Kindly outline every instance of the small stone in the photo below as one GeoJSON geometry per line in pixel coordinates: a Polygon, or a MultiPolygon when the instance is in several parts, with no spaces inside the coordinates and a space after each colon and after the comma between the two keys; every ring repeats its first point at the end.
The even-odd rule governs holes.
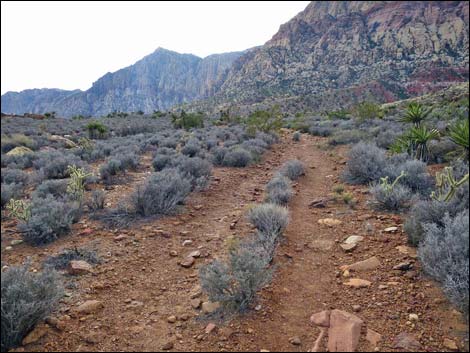
{"type": "Polygon", "coordinates": [[[396,246],[396,249],[401,253],[407,255],[412,258],[417,258],[417,253],[416,249],[408,246],[396,246]]]}
{"type": "Polygon", "coordinates": [[[188,253],[188,257],[199,258],[201,256],[201,252],[198,250],[194,250],[196,251],[192,251],[189,255],[188,253]]]}
{"type": "Polygon", "coordinates": [[[192,267],[195,262],[195,261],[194,257],[188,256],[182,261],[181,261],[180,265],[185,268],[189,268],[192,267]]]}
{"type": "Polygon", "coordinates": [[[202,301],[201,299],[197,298],[191,300],[191,305],[193,309],[199,309],[201,307],[202,301]]]}
{"type": "Polygon", "coordinates": [[[92,313],[103,308],[104,307],[103,303],[97,300],[90,300],[85,302],[76,308],[76,312],[82,314],[87,314],[92,313]]]}
{"type": "Polygon", "coordinates": [[[202,294],[202,290],[200,286],[197,286],[193,288],[190,294],[190,298],[193,299],[200,297],[202,294]]]}
{"type": "Polygon", "coordinates": [[[174,345],[174,342],[170,341],[168,342],[167,342],[162,346],[162,350],[169,350],[173,349],[174,345]]]}
{"type": "Polygon", "coordinates": [[[343,283],[344,285],[349,286],[356,288],[362,288],[369,287],[371,284],[371,282],[369,281],[357,278],[352,278],[347,282],[343,283]]]}
{"type": "Polygon", "coordinates": [[[332,310],[330,317],[330,327],[328,333],[328,342],[327,346],[329,352],[354,352],[358,345],[363,321],[356,316],[347,312],[339,310],[332,310]]]}
{"type": "Polygon", "coordinates": [[[172,257],[177,257],[178,255],[177,251],[173,250],[171,251],[170,251],[169,255],[172,257]]]}
{"type": "Polygon", "coordinates": [[[203,303],[202,304],[202,312],[206,314],[209,314],[215,312],[220,306],[221,305],[217,302],[205,302],[203,303]]]}
{"type": "Polygon", "coordinates": [[[126,239],[127,237],[127,235],[122,234],[120,235],[119,235],[115,237],[114,236],[114,241],[121,241],[126,239]]]}
{"type": "Polygon", "coordinates": [[[326,225],[330,227],[336,226],[341,224],[342,222],[340,220],[332,218],[326,218],[318,220],[318,223],[322,225],[326,225]]]}
{"type": "Polygon", "coordinates": [[[350,276],[350,271],[348,270],[346,270],[342,273],[343,277],[347,277],[346,278],[350,276]]]}
{"type": "Polygon", "coordinates": [[[314,208],[325,208],[327,204],[327,200],[322,198],[320,198],[312,201],[309,205],[309,207],[314,208]]]}
{"type": "Polygon", "coordinates": [[[292,345],[299,346],[301,345],[301,341],[299,337],[297,336],[290,338],[289,341],[292,345]]]}
{"type": "Polygon", "coordinates": [[[393,342],[393,347],[396,348],[401,348],[409,350],[419,350],[423,347],[421,345],[416,339],[413,335],[405,332],[402,332],[396,336],[393,342]]]}
{"type": "Polygon", "coordinates": [[[194,242],[191,240],[184,240],[182,244],[184,246],[188,246],[192,244],[194,242]]]}
{"type": "Polygon", "coordinates": [[[217,327],[214,323],[210,323],[206,326],[205,331],[206,332],[204,333],[209,334],[214,331],[217,327]]]}
{"type": "Polygon", "coordinates": [[[353,236],[349,236],[344,242],[346,244],[354,244],[359,242],[363,240],[364,238],[365,237],[354,235],[353,236]]]}
{"type": "Polygon", "coordinates": [[[73,260],[71,261],[70,261],[67,267],[67,272],[71,275],[80,275],[89,273],[93,272],[92,266],[87,262],[82,260],[73,260]]]}
{"type": "Polygon", "coordinates": [[[455,341],[445,338],[443,341],[443,346],[450,350],[454,350],[454,351],[458,350],[458,346],[456,345],[455,341]]]}
{"type": "Polygon", "coordinates": [[[167,319],[167,322],[170,323],[175,323],[177,320],[176,316],[172,315],[173,316],[169,316],[167,319]]]}
{"type": "Polygon", "coordinates": [[[340,247],[346,252],[350,252],[354,250],[357,246],[357,243],[351,243],[347,244],[340,244],[340,247]]]}
{"type": "Polygon", "coordinates": [[[378,288],[379,290],[383,290],[388,289],[388,286],[386,285],[379,285],[378,288]]]}
{"type": "Polygon", "coordinates": [[[10,251],[13,250],[13,247],[11,246],[6,246],[5,249],[6,251],[10,251]]]}
{"type": "Polygon", "coordinates": [[[314,325],[324,327],[329,327],[330,323],[330,313],[332,313],[328,310],[325,310],[311,315],[310,320],[314,325]]]}
{"type": "Polygon", "coordinates": [[[393,227],[389,227],[385,229],[384,228],[384,232],[390,233],[391,232],[396,232],[398,229],[398,227],[394,226],[393,227]]]}
{"type": "Polygon", "coordinates": [[[361,310],[361,306],[356,304],[357,305],[353,305],[352,307],[354,312],[360,312],[361,310]]]}
{"type": "Polygon", "coordinates": [[[22,340],[22,345],[27,345],[36,342],[47,334],[47,328],[43,326],[39,326],[35,328],[22,340]]]}
{"type": "Polygon", "coordinates": [[[418,321],[419,319],[418,315],[416,314],[409,314],[409,320],[412,321],[418,321]]]}
{"type": "Polygon", "coordinates": [[[368,259],[361,261],[355,263],[351,265],[345,265],[340,267],[340,269],[344,271],[344,270],[349,269],[347,270],[362,271],[366,271],[373,270],[379,267],[381,263],[380,262],[377,257],[376,258],[375,256],[368,259]]]}
{"type": "Polygon", "coordinates": [[[393,270],[397,270],[406,271],[410,270],[413,266],[412,265],[410,262],[403,262],[393,267],[393,270]]]}
{"type": "Polygon", "coordinates": [[[21,239],[15,239],[11,241],[10,244],[11,245],[13,246],[18,245],[23,243],[23,240],[21,239]]]}

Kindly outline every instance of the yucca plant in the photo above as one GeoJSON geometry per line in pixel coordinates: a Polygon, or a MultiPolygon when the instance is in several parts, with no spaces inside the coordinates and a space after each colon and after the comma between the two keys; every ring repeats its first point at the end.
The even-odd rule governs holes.
{"type": "Polygon", "coordinates": [[[428,142],[439,137],[439,133],[437,129],[429,129],[423,125],[421,126],[416,126],[411,128],[408,134],[408,137],[412,143],[415,147],[415,158],[425,162],[428,160],[429,154],[428,146],[428,142]]]}
{"type": "Polygon", "coordinates": [[[449,137],[453,142],[459,146],[459,151],[457,151],[460,155],[464,156],[468,161],[470,156],[469,147],[469,119],[465,119],[457,122],[449,128],[449,137]]]}
{"type": "Polygon", "coordinates": [[[400,119],[401,122],[410,123],[412,123],[415,127],[419,127],[420,126],[422,121],[428,116],[431,111],[430,107],[427,109],[422,105],[419,103],[413,102],[409,104],[409,105],[403,118],[400,119]]]}

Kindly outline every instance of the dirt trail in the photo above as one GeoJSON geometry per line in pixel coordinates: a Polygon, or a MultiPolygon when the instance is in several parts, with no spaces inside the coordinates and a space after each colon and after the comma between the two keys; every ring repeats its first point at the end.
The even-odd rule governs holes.
{"type": "MultiPolygon", "coordinates": [[[[213,180],[207,191],[192,194],[181,215],[136,224],[127,230],[106,231],[96,222],[89,221],[76,227],[74,234],[38,251],[26,245],[16,246],[14,251],[2,254],[6,263],[18,263],[31,254],[36,265],[46,256],[74,246],[93,246],[107,261],[97,267],[94,274],[81,276],[71,281],[67,290],[72,295],[61,304],[59,329],[50,328],[46,337],[26,349],[37,351],[159,351],[166,345],[176,351],[305,351],[311,348],[318,332],[308,321],[312,313],[331,308],[352,312],[352,305],[361,305],[358,315],[367,325],[384,336],[380,350],[392,350],[392,340],[400,331],[413,332],[427,350],[446,350],[442,346],[443,337],[454,338],[463,328],[436,286],[413,271],[413,276],[398,274],[391,270],[394,264],[411,259],[394,248],[407,242],[402,232],[400,216],[373,213],[365,203],[364,188],[346,187],[359,202],[354,210],[340,202],[331,202],[325,209],[312,209],[307,207],[314,198],[330,196],[333,187],[339,180],[345,148],[338,148],[331,152],[318,148],[325,140],[304,134],[300,143],[292,143],[291,135],[287,134],[272,150],[267,152],[260,163],[243,169],[214,168],[213,180]],[[244,217],[249,204],[262,202],[264,186],[283,162],[296,157],[307,165],[307,174],[294,186],[296,194],[289,206],[291,221],[285,235],[285,241],[279,248],[275,259],[278,269],[271,285],[260,293],[260,309],[218,325],[217,333],[203,334],[207,322],[196,319],[201,313],[190,306],[191,293],[199,282],[197,274],[199,266],[225,254],[227,237],[247,235],[252,229],[244,217]],[[374,283],[369,288],[351,289],[346,286],[338,267],[376,255],[382,263],[378,269],[357,275],[374,283]],[[75,306],[87,300],[100,300],[105,307],[94,314],[80,315],[74,313],[75,306]],[[352,254],[345,254],[337,243],[350,235],[361,235],[366,238],[352,254]],[[189,270],[178,265],[185,256],[198,248],[202,255],[189,270]],[[318,220],[326,217],[340,219],[343,224],[332,227],[318,224],[318,220]],[[409,312],[419,314],[419,322],[407,324],[409,312]],[[390,234],[382,231],[389,226],[399,226],[399,232],[390,234]],[[294,347],[288,340],[296,335],[302,344],[294,347]],[[172,314],[178,319],[174,324],[166,321],[172,314]],[[389,282],[398,282],[381,289],[377,287],[389,282]],[[91,234],[83,234],[83,228],[92,229],[91,234]],[[184,240],[192,240],[191,245],[183,246],[184,240]],[[117,235],[124,235],[123,240],[115,241],[117,235]],[[178,256],[170,256],[173,250],[178,256]]],[[[144,177],[148,170],[144,167],[127,185],[111,190],[113,204],[144,177]]],[[[372,349],[362,338],[359,347],[363,352],[372,349]]]]}

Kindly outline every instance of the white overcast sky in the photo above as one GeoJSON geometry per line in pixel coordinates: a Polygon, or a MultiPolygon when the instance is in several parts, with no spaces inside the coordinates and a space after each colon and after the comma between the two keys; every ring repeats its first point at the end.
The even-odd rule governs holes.
{"type": "Polygon", "coordinates": [[[159,47],[183,53],[189,53],[204,57],[210,54],[242,50],[265,43],[276,33],[280,25],[286,22],[307,6],[309,1],[249,2],[116,2],[31,2],[1,1],[1,93],[32,88],[88,89],[102,75],[133,64],[159,47]]]}

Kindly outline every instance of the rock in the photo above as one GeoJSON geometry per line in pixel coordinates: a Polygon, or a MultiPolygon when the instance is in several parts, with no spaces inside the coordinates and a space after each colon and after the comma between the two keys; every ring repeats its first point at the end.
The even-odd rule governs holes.
{"type": "Polygon", "coordinates": [[[169,252],[169,255],[172,257],[177,257],[178,255],[177,251],[173,250],[169,252]]]}
{"type": "Polygon", "coordinates": [[[355,304],[357,305],[353,305],[352,307],[354,312],[360,312],[362,308],[360,307],[362,306],[355,304]]]}
{"type": "Polygon", "coordinates": [[[13,247],[11,246],[6,246],[5,249],[6,251],[10,251],[13,250],[13,247]]]}
{"type": "Polygon", "coordinates": [[[73,260],[71,261],[70,261],[67,267],[67,272],[71,275],[80,275],[89,273],[93,272],[92,266],[87,262],[82,260],[73,260]]]}
{"type": "Polygon", "coordinates": [[[83,314],[87,314],[95,312],[103,308],[105,308],[104,307],[103,303],[97,300],[88,300],[79,306],[75,309],[77,313],[83,314]]]}
{"type": "Polygon", "coordinates": [[[328,333],[328,352],[354,352],[358,345],[363,321],[356,316],[347,312],[334,309],[336,310],[331,311],[330,320],[330,327],[328,333]]]}
{"type": "Polygon", "coordinates": [[[386,285],[379,285],[378,288],[380,290],[384,290],[388,288],[388,286],[386,285]]]}
{"type": "Polygon", "coordinates": [[[292,345],[299,346],[301,345],[301,341],[299,337],[297,336],[290,338],[289,341],[292,345]]]}
{"type": "Polygon", "coordinates": [[[369,287],[371,284],[371,282],[369,281],[357,278],[352,278],[347,282],[343,283],[344,285],[356,288],[362,288],[369,287]]]}
{"type": "Polygon", "coordinates": [[[357,246],[357,243],[351,243],[347,244],[340,244],[340,247],[346,252],[350,252],[354,250],[357,246]]]}
{"type": "Polygon", "coordinates": [[[310,209],[311,208],[325,208],[327,204],[328,199],[319,198],[314,200],[309,204],[310,209]]]}
{"type": "Polygon", "coordinates": [[[418,350],[423,349],[421,345],[416,339],[413,335],[405,332],[402,332],[396,336],[392,344],[394,348],[400,348],[408,350],[418,350]]]}
{"type": "Polygon", "coordinates": [[[209,314],[215,312],[220,306],[221,305],[217,302],[205,302],[203,303],[202,304],[202,312],[205,314],[209,314]]]}
{"type": "Polygon", "coordinates": [[[201,307],[202,301],[201,299],[197,298],[191,300],[191,304],[192,308],[197,309],[199,309],[201,307]]]}
{"type": "Polygon", "coordinates": [[[206,332],[204,333],[209,334],[214,331],[217,327],[214,323],[210,323],[206,326],[205,331],[206,332]]]}
{"type": "Polygon", "coordinates": [[[185,268],[189,268],[192,267],[195,262],[195,261],[194,257],[190,256],[188,256],[182,261],[181,261],[180,265],[185,268]]]}
{"type": "Polygon", "coordinates": [[[174,345],[174,342],[170,341],[168,342],[167,342],[162,346],[162,350],[169,350],[173,349],[174,345]]]}
{"type": "Polygon", "coordinates": [[[12,240],[10,243],[11,247],[12,246],[18,245],[23,243],[23,240],[21,239],[14,239],[16,240],[12,240]]]}
{"type": "Polygon", "coordinates": [[[22,345],[26,345],[37,342],[39,340],[47,334],[47,328],[43,326],[38,326],[32,330],[22,341],[22,345]]]}
{"type": "Polygon", "coordinates": [[[354,244],[359,242],[363,240],[364,238],[365,237],[354,235],[353,236],[349,236],[344,242],[346,244],[354,244]]]}
{"type": "Polygon", "coordinates": [[[61,136],[55,135],[50,135],[48,138],[49,141],[52,141],[63,142],[65,148],[74,148],[78,147],[76,143],[71,140],[61,136]]]}
{"type": "Polygon", "coordinates": [[[419,316],[416,314],[409,314],[409,320],[412,321],[417,321],[419,320],[419,316]]]}
{"type": "Polygon", "coordinates": [[[84,341],[87,343],[91,344],[95,344],[99,342],[99,339],[100,337],[97,333],[93,334],[94,333],[83,336],[84,341]]]}
{"type": "Polygon", "coordinates": [[[114,241],[118,241],[118,242],[126,239],[127,237],[127,235],[123,234],[121,234],[119,235],[115,237],[114,236],[114,241]]]}
{"type": "Polygon", "coordinates": [[[401,253],[407,255],[412,258],[417,258],[417,253],[416,248],[414,248],[407,246],[397,246],[396,249],[401,253]]]}
{"type": "Polygon", "coordinates": [[[393,270],[397,270],[406,271],[410,270],[413,266],[410,262],[403,262],[393,267],[393,270]]]}
{"type": "Polygon", "coordinates": [[[88,228],[84,229],[81,233],[80,231],[80,235],[82,235],[87,236],[92,234],[93,232],[94,231],[90,228],[88,228]]]}
{"type": "Polygon", "coordinates": [[[318,239],[320,240],[315,240],[308,244],[307,246],[309,249],[321,251],[328,251],[332,249],[334,245],[335,244],[333,240],[324,240],[318,239]]]}
{"type": "Polygon", "coordinates": [[[176,316],[172,315],[173,316],[169,316],[167,319],[167,322],[170,323],[175,323],[177,320],[176,316]]]}
{"type": "Polygon", "coordinates": [[[314,325],[324,327],[329,327],[330,325],[330,313],[332,313],[328,310],[325,310],[311,315],[310,320],[314,325]]]}
{"type": "Polygon", "coordinates": [[[390,233],[391,232],[396,232],[398,229],[398,227],[394,226],[393,227],[389,227],[385,229],[384,228],[384,232],[390,233]]]}
{"type": "Polygon", "coordinates": [[[450,350],[454,350],[454,351],[458,350],[458,346],[456,345],[455,341],[445,338],[443,341],[443,346],[450,350]]]}
{"type": "Polygon", "coordinates": [[[350,270],[359,271],[366,271],[373,270],[379,267],[380,266],[380,262],[377,257],[375,257],[375,256],[368,259],[359,262],[353,263],[355,264],[342,266],[339,268],[343,271],[347,270],[346,269],[350,270]]]}
{"type": "Polygon", "coordinates": [[[202,290],[200,286],[198,285],[191,290],[190,294],[190,298],[193,299],[200,297],[202,294],[202,290]]]}
{"type": "Polygon", "coordinates": [[[201,256],[201,252],[198,250],[194,250],[196,251],[192,251],[189,255],[188,253],[188,257],[199,258],[201,256]]]}
{"type": "Polygon", "coordinates": [[[379,343],[382,339],[382,335],[375,331],[369,328],[367,328],[366,340],[374,347],[377,347],[379,343]]]}
{"type": "Polygon", "coordinates": [[[187,246],[192,245],[193,241],[191,240],[184,240],[182,244],[183,246],[187,246]]]}
{"type": "Polygon", "coordinates": [[[326,225],[330,227],[336,226],[341,224],[342,222],[340,220],[332,218],[326,218],[318,220],[318,223],[322,225],[326,225]]]}

